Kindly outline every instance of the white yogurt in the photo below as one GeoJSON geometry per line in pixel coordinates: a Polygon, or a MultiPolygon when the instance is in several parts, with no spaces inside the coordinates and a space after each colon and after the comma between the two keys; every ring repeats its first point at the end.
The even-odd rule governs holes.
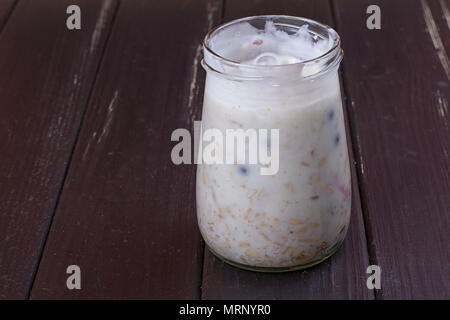
{"type": "MultiPolygon", "coordinates": [[[[305,78],[305,73],[298,80],[274,78],[243,81],[234,80],[210,70],[207,75],[202,118],[203,129],[216,128],[224,131],[228,129],[279,129],[279,169],[276,175],[260,175],[259,165],[197,165],[197,213],[200,230],[208,246],[218,255],[232,262],[250,267],[280,269],[293,268],[310,264],[319,261],[331,253],[344,240],[350,217],[350,173],[337,67],[317,77],[305,78]]],[[[247,65],[269,66],[295,63],[316,58],[330,50],[332,46],[331,40],[315,45],[313,39],[307,37],[308,29],[304,26],[291,35],[277,29],[273,23],[267,23],[263,32],[245,23],[220,32],[210,48],[223,57],[247,65]]],[[[306,66],[299,66],[300,70],[304,71],[306,66]]],[[[231,74],[240,74],[235,70],[231,74]]]]}

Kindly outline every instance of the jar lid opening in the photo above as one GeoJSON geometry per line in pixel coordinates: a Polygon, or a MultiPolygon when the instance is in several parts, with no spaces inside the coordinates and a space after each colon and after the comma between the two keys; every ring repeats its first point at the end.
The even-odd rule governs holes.
{"type": "Polygon", "coordinates": [[[340,45],[340,39],[335,30],[328,26],[312,20],[298,17],[267,15],[250,17],[234,20],[219,26],[210,31],[205,38],[203,44],[204,58],[201,63],[207,71],[211,71],[223,76],[237,79],[258,80],[269,78],[292,77],[311,78],[323,73],[340,63],[343,54],[340,45]]]}

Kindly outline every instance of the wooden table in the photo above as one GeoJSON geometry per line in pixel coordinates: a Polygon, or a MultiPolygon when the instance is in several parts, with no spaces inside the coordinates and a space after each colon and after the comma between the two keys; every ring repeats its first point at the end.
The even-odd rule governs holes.
{"type": "Polygon", "coordinates": [[[67,299],[91,298],[198,299],[345,299],[450,298],[450,62],[450,0],[276,0],[193,0],[187,1],[129,0],[0,0],[0,298],[67,299]],[[334,26],[342,37],[345,54],[341,70],[353,171],[353,196],[351,225],[343,247],[335,256],[315,268],[286,274],[265,274],[242,271],[224,264],[205,249],[197,227],[195,207],[195,165],[172,165],[170,133],[177,128],[193,129],[193,121],[200,119],[205,73],[200,65],[202,38],[211,27],[234,18],[257,14],[283,14],[308,17],[334,26]],[[76,3],[82,10],[81,30],[67,30],[66,25],[66,7],[76,3]],[[382,290],[368,290],[366,268],[374,263],[382,268],[382,290]],[[66,268],[74,263],[82,269],[82,290],[68,290],[66,268]],[[381,30],[368,30],[366,9],[371,3],[381,7],[381,30]]]}

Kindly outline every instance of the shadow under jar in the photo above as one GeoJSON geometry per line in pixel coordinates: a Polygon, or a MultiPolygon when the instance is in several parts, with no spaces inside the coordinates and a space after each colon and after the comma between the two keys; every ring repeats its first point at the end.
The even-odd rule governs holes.
{"type": "Polygon", "coordinates": [[[204,57],[202,64],[207,72],[202,117],[203,141],[198,154],[205,156],[207,145],[215,144],[214,156],[223,157],[223,164],[205,161],[197,166],[196,192],[198,224],[203,237],[210,250],[221,259],[237,267],[257,271],[290,271],[309,267],[321,262],[330,256],[338,249],[346,234],[350,218],[351,184],[348,155],[338,70],[343,55],[338,34],[330,27],[308,19],[288,16],[255,16],[232,21],[210,31],[204,41],[204,57]],[[267,136],[258,135],[256,140],[249,136],[245,140],[245,164],[236,160],[239,155],[233,158],[234,163],[226,164],[226,157],[236,150],[226,142],[227,130],[242,131],[267,129],[267,136]],[[255,165],[249,163],[251,151],[266,144],[270,151],[271,163],[258,161],[255,165]],[[222,132],[223,145],[213,139],[205,143],[208,128],[222,132]],[[274,136],[270,134],[272,129],[278,130],[278,139],[274,136]]]}

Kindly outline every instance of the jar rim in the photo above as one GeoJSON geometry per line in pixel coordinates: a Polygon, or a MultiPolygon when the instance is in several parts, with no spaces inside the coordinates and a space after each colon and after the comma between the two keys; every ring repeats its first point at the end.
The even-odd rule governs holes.
{"type": "Polygon", "coordinates": [[[343,51],[341,48],[341,39],[337,32],[332,28],[325,24],[308,18],[285,15],[256,15],[232,20],[219,25],[210,30],[206,35],[203,41],[203,48],[204,56],[201,62],[202,66],[208,71],[212,71],[226,77],[230,77],[238,79],[255,80],[260,80],[270,78],[270,76],[257,76],[239,75],[218,70],[217,63],[215,67],[212,62],[213,60],[228,67],[241,69],[243,68],[254,71],[268,72],[271,70],[282,70],[298,68],[300,71],[305,65],[310,65],[322,60],[326,67],[313,74],[301,77],[304,79],[309,79],[325,73],[334,67],[339,65],[343,57],[343,51]],[[327,32],[334,44],[324,53],[316,57],[298,62],[288,64],[272,65],[259,65],[240,62],[223,56],[213,50],[209,44],[214,35],[229,26],[244,22],[248,22],[257,19],[264,19],[267,21],[272,21],[277,25],[289,26],[298,28],[305,24],[320,28],[327,32]],[[287,23],[278,23],[274,21],[277,20],[285,20],[303,22],[303,25],[295,25],[287,23]]]}

